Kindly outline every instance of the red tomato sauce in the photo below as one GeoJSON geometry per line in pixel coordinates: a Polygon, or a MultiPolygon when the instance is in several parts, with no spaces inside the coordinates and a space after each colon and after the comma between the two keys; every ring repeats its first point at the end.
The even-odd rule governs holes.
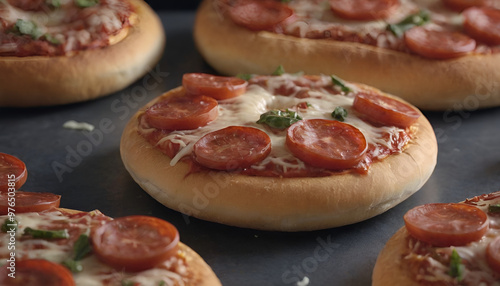
{"type": "MultiPolygon", "coordinates": [[[[363,174],[367,174],[372,163],[380,161],[384,158],[391,155],[396,154],[402,151],[413,136],[413,132],[408,128],[399,132],[399,136],[391,138],[390,147],[379,145],[369,144],[367,152],[364,159],[355,167],[347,170],[335,171],[313,167],[308,165],[303,169],[290,169],[285,171],[283,167],[271,162],[266,165],[264,169],[256,169],[251,167],[238,170],[234,170],[231,172],[253,176],[274,177],[321,177],[352,172],[363,174]]],[[[155,146],[168,157],[173,158],[180,151],[180,145],[169,140],[161,140],[171,132],[167,130],[155,130],[151,132],[144,132],[139,129],[140,135],[144,137],[151,145],[155,146]]],[[[190,173],[209,171],[209,169],[202,166],[195,162],[192,155],[182,157],[181,161],[190,164],[190,173]]],[[[391,137],[388,132],[383,135],[387,138],[391,137]]],[[[140,116],[140,121],[143,119],[140,116]]]]}

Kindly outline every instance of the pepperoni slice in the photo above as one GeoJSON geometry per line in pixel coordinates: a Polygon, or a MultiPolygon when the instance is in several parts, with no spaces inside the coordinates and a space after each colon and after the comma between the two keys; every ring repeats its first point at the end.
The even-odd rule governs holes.
{"type": "Polygon", "coordinates": [[[193,148],[195,159],[199,164],[212,169],[223,170],[232,170],[245,168],[261,161],[268,156],[271,150],[271,139],[266,133],[258,129],[252,127],[234,126],[230,126],[225,128],[206,134],[196,142],[193,148]]]}
{"type": "Polygon", "coordinates": [[[19,189],[27,180],[27,170],[24,162],[17,158],[11,155],[3,153],[0,153],[0,192],[6,192],[11,188],[19,189]]]}
{"type": "Polygon", "coordinates": [[[420,117],[420,113],[414,108],[398,100],[385,96],[372,93],[367,93],[361,92],[356,95],[353,104],[353,108],[357,111],[365,115],[367,120],[376,123],[388,126],[396,126],[402,128],[406,128],[410,126],[420,117]]]}
{"type": "Polygon", "coordinates": [[[486,259],[489,265],[494,271],[499,272],[500,272],[500,237],[497,237],[488,244],[486,251],[486,259]]]}
{"type": "Polygon", "coordinates": [[[463,12],[464,20],[464,28],[467,34],[479,41],[492,45],[500,45],[500,11],[492,8],[484,7],[474,7],[468,9],[463,12]]]}
{"type": "Polygon", "coordinates": [[[74,286],[75,282],[71,273],[67,268],[59,264],[54,263],[47,260],[39,259],[30,259],[28,260],[23,260],[17,261],[14,267],[15,271],[15,278],[12,278],[7,275],[12,272],[8,269],[9,265],[8,263],[0,269],[0,285],[7,286],[23,286],[27,285],[34,286],[45,286],[49,285],[54,286],[74,286]]]}
{"type": "Polygon", "coordinates": [[[458,32],[444,31],[430,30],[421,26],[417,26],[405,31],[404,40],[409,49],[420,56],[433,59],[447,59],[460,57],[474,50],[476,46],[475,40],[464,34],[458,32]]]}
{"type": "Polygon", "coordinates": [[[183,85],[188,94],[200,95],[204,95],[212,97],[218,100],[221,100],[235,97],[245,93],[248,82],[242,79],[235,77],[228,77],[199,73],[183,74],[183,85]]]}
{"type": "Polygon", "coordinates": [[[179,234],[176,228],[168,222],[158,218],[147,216],[127,216],[110,221],[101,226],[91,233],[91,239],[94,251],[96,255],[100,260],[117,269],[129,271],[140,271],[152,268],[158,265],[177,253],[179,238],[179,234]]]}
{"type": "Polygon", "coordinates": [[[339,16],[346,19],[353,20],[369,21],[370,20],[384,19],[388,17],[399,5],[399,0],[330,0],[329,2],[332,11],[339,16]]]}
{"type": "Polygon", "coordinates": [[[38,212],[50,209],[59,207],[60,203],[61,196],[56,194],[48,193],[38,193],[32,192],[16,191],[14,194],[10,193],[0,193],[0,215],[4,215],[8,214],[9,208],[14,209],[15,213],[38,212]]]}
{"type": "Polygon", "coordinates": [[[241,0],[229,9],[229,15],[233,22],[254,31],[267,30],[273,30],[281,23],[293,16],[294,14],[293,10],[287,6],[276,1],[263,0],[265,1],[257,0],[241,0]]]}
{"type": "Polygon", "coordinates": [[[365,137],[358,129],[351,125],[338,121],[323,119],[311,119],[299,121],[290,126],[287,132],[286,145],[295,156],[301,160],[312,166],[333,170],[344,170],[355,166],[363,159],[367,149],[367,143],[365,137]]]}
{"type": "Polygon", "coordinates": [[[487,214],[475,206],[464,204],[450,204],[436,203],[434,204],[429,204],[416,207],[408,211],[404,216],[406,228],[411,235],[417,239],[438,247],[453,246],[462,246],[474,241],[481,239],[488,229],[489,223],[487,214]]]}
{"type": "Polygon", "coordinates": [[[218,103],[214,98],[197,94],[196,96],[173,96],[159,102],[148,108],[145,113],[145,119],[151,126],[159,129],[174,130],[192,130],[206,125],[218,117],[218,103]]]}

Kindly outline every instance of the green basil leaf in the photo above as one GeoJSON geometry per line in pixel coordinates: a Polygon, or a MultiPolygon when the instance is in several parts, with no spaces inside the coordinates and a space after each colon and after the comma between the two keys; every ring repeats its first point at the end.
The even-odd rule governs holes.
{"type": "Polygon", "coordinates": [[[463,278],[464,265],[462,264],[462,260],[455,248],[453,250],[450,259],[450,270],[449,272],[450,276],[454,277],[455,278],[460,282],[463,278]]]}
{"type": "Polygon", "coordinates": [[[253,76],[252,74],[248,74],[240,73],[235,76],[237,77],[244,80],[249,81],[253,76]]]}
{"type": "Polygon", "coordinates": [[[84,8],[91,7],[96,5],[99,4],[99,0],[75,0],[75,4],[79,7],[84,8]]]}
{"type": "Polygon", "coordinates": [[[67,230],[66,229],[60,230],[41,230],[33,229],[28,227],[24,229],[24,234],[30,235],[34,238],[51,239],[69,238],[69,235],[67,230]]]}
{"type": "Polygon", "coordinates": [[[61,6],[61,0],[48,0],[47,3],[53,7],[58,8],[61,6]]]}
{"type": "Polygon", "coordinates": [[[342,107],[336,107],[332,113],[331,114],[332,117],[337,120],[342,122],[345,121],[346,116],[347,118],[348,113],[346,109],[342,107]]]}
{"type": "Polygon", "coordinates": [[[74,260],[78,261],[79,260],[80,260],[92,250],[89,238],[90,237],[86,234],[81,234],[75,243],[73,248],[74,256],[74,260]]]}
{"type": "Polygon", "coordinates": [[[83,271],[83,267],[80,262],[72,259],[68,259],[64,261],[63,260],[62,265],[69,269],[69,270],[74,273],[83,271]]]}
{"type": "Polygon", "coordinates": [[[284,74],[285,72],[284,67],[281,65],[280,64],[277,68],[272,74],[273,75],[279,76],[284,74]]]}
{"type": "Polygon", "coordinates": [[[17,231],[18,226],[18,222],[12,217],[8,218],[7,218],[1,226],[1,232],[7,233],[8,232],[17,231]]]}
{"type": "Polygon", "coordinates": [[[44,34],[43,36],[48,42],[52,44],[57,45],[61,44],[61,41],[60,41],[56,38],[50,34],[44,34]]]}
{"type": "Polygon", "coordinates": [[[281,129],[285,129],[294,123],[302,119],[297,113],[289,110],[284,111],[278,110],[272,110],[262,114],[257,122],[259,124],[265,124],[273,128],[281,129]]]}
{"type": "Polygon", "coordinates": [[[394,24],[389,24],[388,23],[387,30],[391,32],[395,35],[400,38],[404,35],[404,32],[410,29],[415,26],[421,26],[425,24],[430,22],[430,15],[428,11],[422,10],[414,14],[410,15],[398,23],[394,24]]]}
{"type": "Polygon", "coordinates": [[[133,281],[128,280],[124,280],[121,282],[121,286],[134,286],[135,284],[135,282],[133,281]]]}
{"type": "Polygon", "coordinates": [[[339,86],[343,92],[347,93],[353,91],[348,87],[346,86],[344,81],[336,76],[335,75],[331,75],[332,83],[335,85],[339,86]]]}
{"type": "Polygon", "coordinates": [[[73,272],[79,272],[83,270],[83,267],[79,261],[84,258],[84,256],[88,254],[91,250],[91,246],[89,238],[90,237],[86,234],[81,234],[78,238],[73,247],[73,259],[69,259],[65,260],[62,264],[63,265],[73,272]]]}
{"type": "Polygon", "coordinates": [[[43,34],[34,22],[21,19],[18,19],[16,22],[14,27],[15,31],[22,35],[28,35],[32,37],[33,39],[37,39],[41,37],[43,34]]]}
{"type": "Polygon", "coordinates": [[[500,204],[493,204],[495,205],[490,204],[488,207],[488,212],[493,213],[499,213],[500,211],[500,204]]]}

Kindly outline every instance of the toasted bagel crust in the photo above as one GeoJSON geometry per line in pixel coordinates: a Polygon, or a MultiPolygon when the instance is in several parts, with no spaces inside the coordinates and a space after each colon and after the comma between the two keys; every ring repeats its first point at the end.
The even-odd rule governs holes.
{"type": "Polygon", "coordinates": [[[421,116],[416,123],[418,131],[402,153],[389,156],[381,161],[373,163],[367,175],[350,172],[324,177],[311,177],[289,178],[249,176],[219,171],[190,172],[190,168],[187,163],[180,161],[171,167],[170,159],[138,133],[138,118],[147,108],[163,98],[179,93],[179,87],[150,102],[133,116],[126,126],[122,135],[120,149],[122,159],[126,168],[137,183],[154,198],[167,207],[198,218],[235,226],[265,230],[298,231],[324,229],[359,222],[381,213],[399,203],[418,190],[430,176],[436,163],[437,145],[433,129],[425,117],[421,116]]]}
{"type": "Polygon", "coordinates": [[[186,261],[190,268],[193,275],[188,285],[195,286],[218,286],[222,285],[220,281],[215,274],[211,268],[196,252],[186,245],[179,241],[179,249],[183,251],[186,255],[186,261]]]}
{"type": "Polygon", "coordinates": [[[322,39],[314,39],[300,38],[263,31],[255,32],[234,24],[223,11],[217,11],[213,0],[206,0],[199,6],[194,27],[194,38],[198,49],[207,62],[219,72],[228,75],[243,73],[270,74],[281,64],[288,73],[302,71],[308,74],[335,74],[347,80],[361,82],[378,88],[389,93],[397,95],[422,109],[430,110],[463,109],[473,110],[486,107],[500,106],[500,53],[483,55],[473,54],[450,60],[432,60],[413,55],[363,44],[322,39]]]}
{"type": "Polygon", "coordinates": [[[394,234],[380,253],[378,257],[373,271],[372,280],[372,286],[402,285],[409,286],[416,286],[420,285],[417,281],[413,279],[410,272],[403,262],[403,256],[408,253],[407,238],[409,234],[404,226],[394,234]]]}
{"type": "Polygon", "coordinates": [[[49,57],[40,56],[16,57],[0,57],[0,106],[17,107],[45,106],[72,103],[89,100],[115,92],[126,87],[142,76],[156,64],[163,52],[165,41],[164,31],[160,20],[151,8],[142,0],[129,0],[135,9],[136,23],[129,27],[126,36],[118,42],[104,48],[77,52],[73,55],[49,57]]]}
{"type": "MultiPolygon", "coordinates": [[[[195,286],[220,286],[221,283],[215,274],[207,263],[193,250],[188,246],[179,241],[178,245],[180,250],[184,252],[186,256],[186,263],[190,266],[188,271],[192,274],[190,283],[186,285],[195,286]]],[[[79,213],[83,211],[75,210],[71,209],[61,208],[61,210],[71,213],[79,213]]]]}
{"type": "MultiPolygon", "coordinates": [[[[452,285],[444,281],[436,281],[432,284],[432,275],[427,275],[419,271],[419,268],[411,269],[416,266],[415,259],[408,258],[412,253],[423,259],[426,257],[433,257],[433,254],[427,254],[423,251],[411,249],[411,245],[415,246],[416,242],[410,243],[411,235],[404,225],[389,239],[377,258],[372,275],[372,286],[403,285],[413,286],[433,284],[431,285],[452,285]],[[415,279],[428,277],[428,281],[423,280],[419,282],[415,279]]],[[[475,205],[486,210],[491,203],[497,204],[500,195],[500,191],[479,195],[465,200],[460,203],[475,205]]],[[[473,267],[487,264],[487,261],[480,261],[487,258],[485,256],[477,255],[477,260],[469,260],[463,264],[473,267]]],[[[485,246],[489,244],[488,240],[484,237],[466,247],[471,251],[482,249],[477,244],[485,246]],[[476,244],[476,246],[471,245],[476,244]]],[[[474,279],[461,282],[453,285],[475,285],[474,282],[480,281],[474,279]]],[[[491,225],[497,225],[491,219],[497,214],[488,214],[491,225]]],[[[481,280],[484,285],[492,285],[491,281],[481,280]]],[[[491,239],[499,235],[496,232],[493,236],[486,234],[485,236],[491,239]]],[[[475,272],[476,274],[484,268],[480,267],[469,272],[475,272]]],[[[486,251],[486,247],[484,247],[482,251],[486,251]]],[[[467,274],[470,270],[464,270],[467,274]]]]}

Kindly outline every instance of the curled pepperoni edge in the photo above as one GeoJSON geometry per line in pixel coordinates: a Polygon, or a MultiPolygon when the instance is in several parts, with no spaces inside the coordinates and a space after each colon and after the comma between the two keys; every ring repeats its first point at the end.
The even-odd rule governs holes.
{"type": "Polygon", "coordinates": [[[445,31],[439,31],[429,30],[425,27],[421,26],[415,26],[404,33],[404,40],[408,48],[413,52],[425,58],[439,60],[443,60],[457,58],[464,56],[474,51],[476,47],[476,41],[467,35],[459,32],[445,31]]]}
{"type": "MultiPolygon", "coordinates": [[[[139,215],[133,215],[119,218],[109,221],[96,229],[92,230],[90,239],[91,239],[94,252],[97,258],[107,264],[119,270],[123,269],[127,271],[135,272],[150,269],[160,264],[176,254],[178,249],[179,235],[177,228],[170,223],[164,220],[155,217],[139,215]],[[136,251],[133,256],[128,252],[128,243],[121,244],[118,240],[120,235],[130,228],[133,231],[139,231],[144,232],[146,228],[159,232],[160,235],[167,235],[170,241],[166,244],[160,245],[150,245],[150,247],[157,247],[154,251],[151,249],[139,254],[136,251]],[[114,234],[112,242],[108,240],[104,241],[103,238],[110,234],[114,234]],[[111,247],[117,251],[110,251],[111,247]]],[[[144,236],[144,233],[135,235],[139,239],[144,236]]],[[[146,242],[143,238],[140,242],[143,246],[146,242]]]]}
{"type": "Polygon", "coordinates": [[[27,168],[24,162],[20,159],[12,155],[4,153],[0,153],[0,178],[5,178],[8,180],[4,182],[0,182],[0,192],[6,192],[13,189],[18,190],[27,180],[27,174],[28,176],[27,168]],[[12,165],[12,167],[6,166],[8,165],[12,165]],[[14,176],[14,178],[11,177],[14,176]]]}
{"type": "Polygon", "coordinates": [[[189,96],[181,94],[180,95],[176,94],[159,101],[148,108],[144,113],[144,118],[147,123],[154,128],[166,130],[192,130],[204,126],[213,121],[218,117],[218,102],[212,97],[201,95],[197,95],[189,96]],[[194,106],[198,106],[198,109],[191,109],[189,114],[179,114],[174,112],[176,107],[173,105],[177,104],[181,106],[185,105],[186,109],[194,106]]]}
{"type": "Polygon", "coordinates": [[[497,27],[500,25],[500,10],[492,8],[486,7],[472,7],[465,10],[462,14],[464,17],[464,28],[465,32],[473,38],[481,42],[483,42],[489,45],[500,45],[500,28],[497,27]],[[495,21],[495,26],[493,27],[489,24],[485,27],[479,23],[490,23],[489,20],[495,21]],[[483,20],[479,20],[482,16],[483,20]]]}
{"type": "Polygon", "coordinates": [[[281,30],[279,26],[290,19],[294,19],[294,11],[289,7],[279,2],[268,0],[259,1],[257,0],[239,0],[233,5],[229,7],[229,16],[235,24],[245,27],[250,30],[255,31],[274,31],[278,32],[281,30]]]}
{"type": "Polygon", "coordinates": [[[376,124],[380,124],[388,126],[395,126],[401,128],[407,128],[414,124],[422,115],[413,107],[406,103],[390,97],[370,92],[361,92],[356,95],[353,104],[353,109],[364,115],[365,119],[376,124]],[[383,101],[383,104],[378,102],[383,101]]]}
{"type": "Polygon", "coordinates": [[[55,208],[59,207],[60,203],[61,196],[51,193],[41,193],[31,192],[17,191],[14,193],[0,193],[0,215],[5,215],[9,213],[8,211],[10,206],[9,204],[13,202],[15,206],[16,213],[38,212],[55,208]]]}
{"type": "Polygon", "coordinates": [[[433,203],[415,207],[407,212],[404,216],[405,226],[410,235],[419,240],[438,247],[459,246],[464,246],[471,242],[476,241],[482,238],[489,228],[489,220],[487,214],[480,209],[470,204],[458,203],[433,203]],[[458,219],[470,219],[466,225],[468,229],[443,229],[443,227],[450,227],[453,225],[450,216],[461,215],[458,219]],[[440,213],[434,216],[430,214],[436,212],[440,213]],[[435,225],[441,228],[435,230],[435,225]],[[444,211],[448,212],[446,215],[444,211]]]}
{"type": "Polygon", "coordinates": [[[248,85],[247,81],[237,77],[218,76],[204,73],[189,73],[183,75],[182,84],[188,94],[197,95],[203,95],[211,97],[217,100],[222,100],[236,97],[246,92],[246,88],[248,85]]]}

